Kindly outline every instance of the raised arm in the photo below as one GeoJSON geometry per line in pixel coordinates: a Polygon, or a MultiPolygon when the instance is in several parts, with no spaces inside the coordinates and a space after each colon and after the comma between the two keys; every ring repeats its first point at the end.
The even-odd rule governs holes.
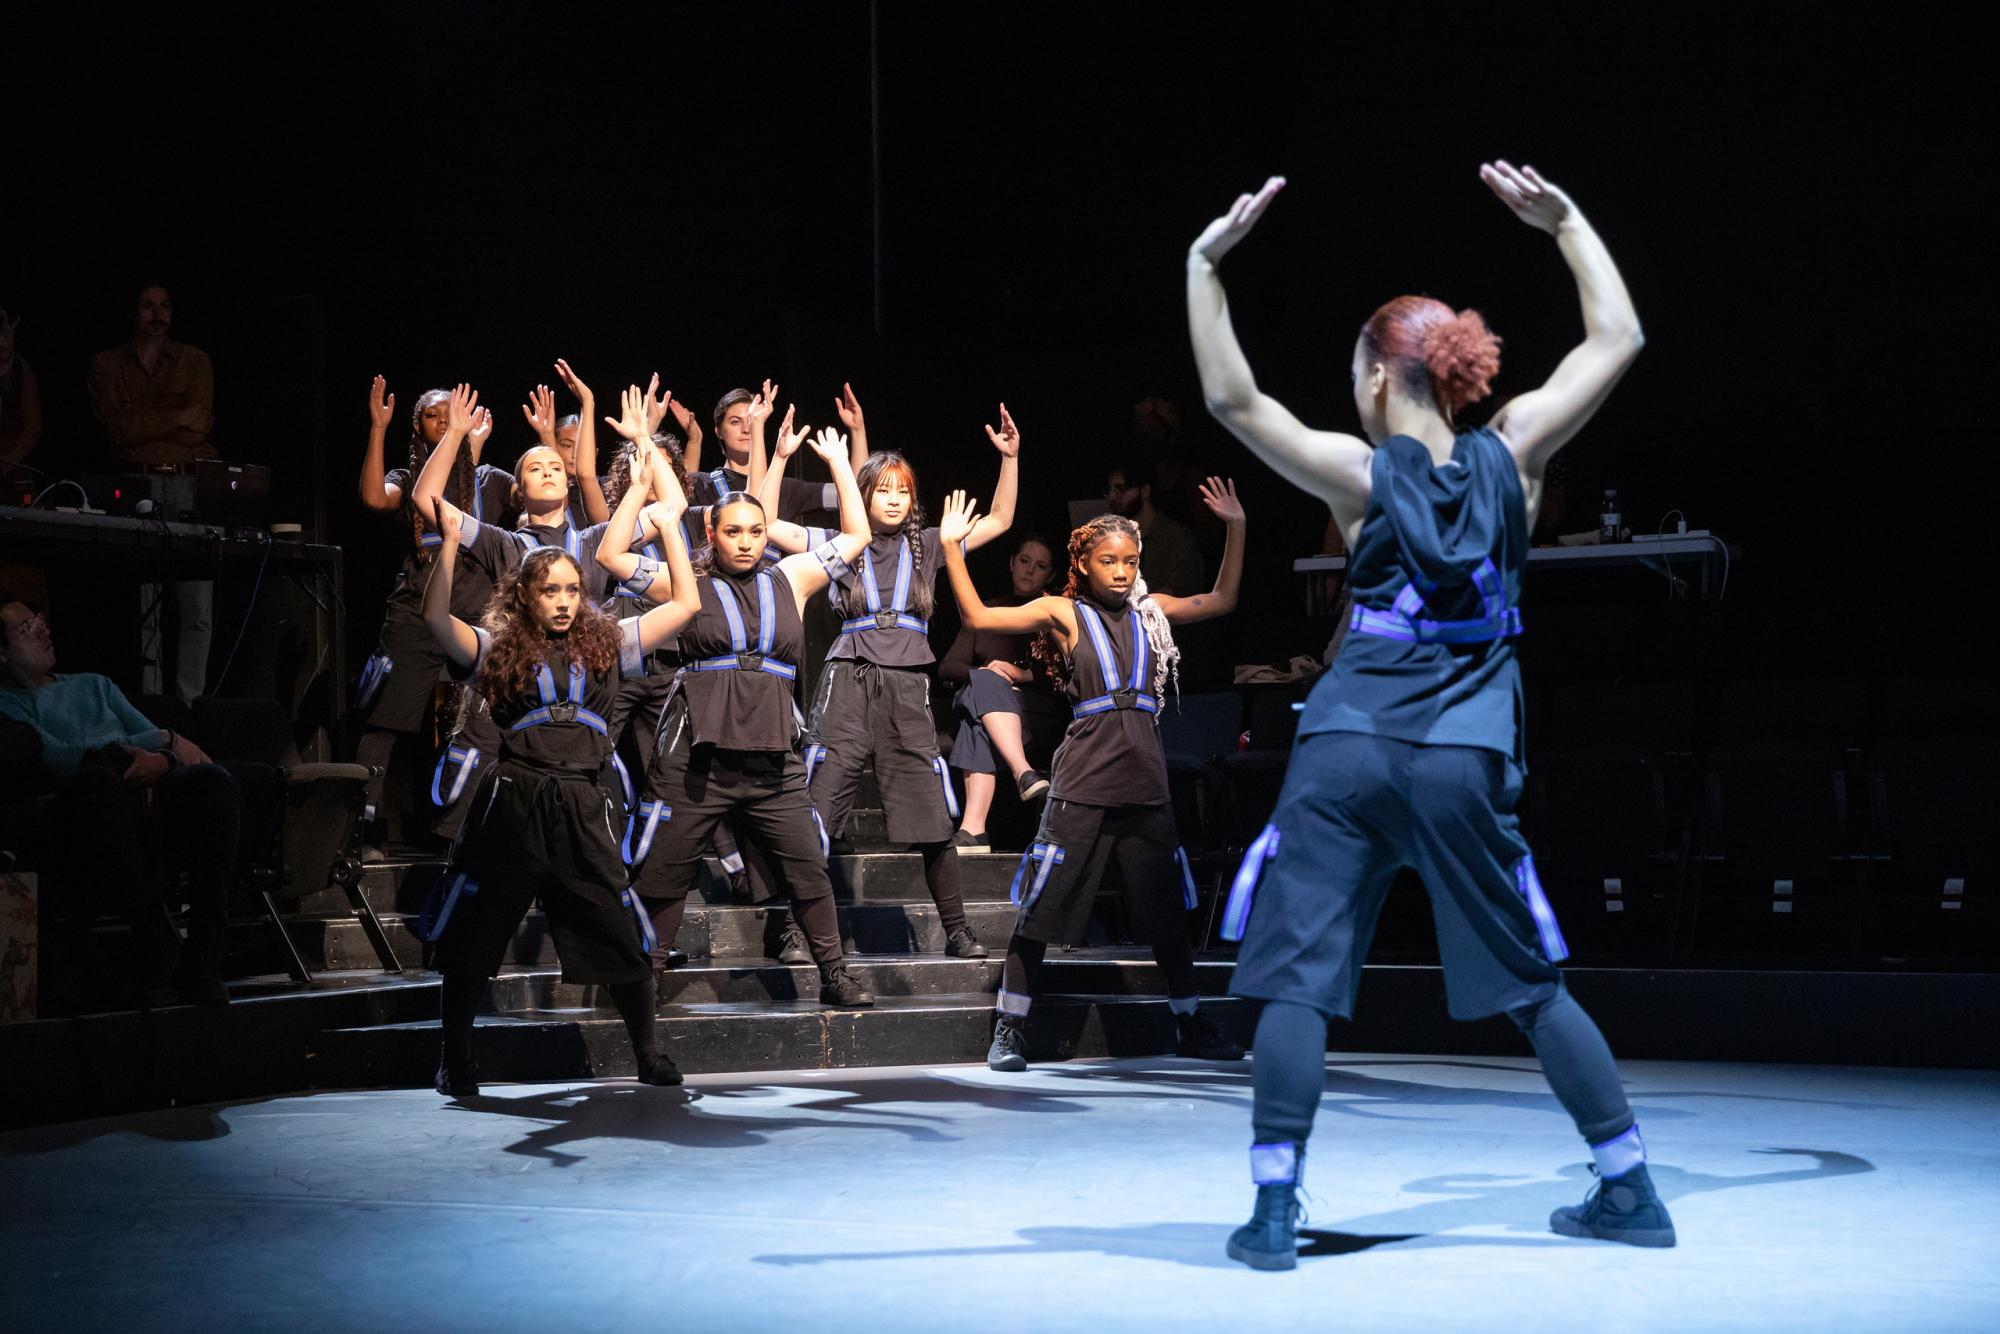
{"type": "Polygon", "coordinates": [[[1023,634],[1055,629],[1066,649],[1075,643],[1076,629],[1073,605],[1066,599],[1046,595],[1015,607],[988,607],[980,598],[966,566],[963,546],[976,522],[976,503],[961,490],[948,494],[939,523],[941,545],[948,577],[965,626],[971,629],[1023,634]]]}
{"type": "Polygon", "coordinates": [[[1260,390],[1235,334],[1218,269],[1222,257],[1247,235],[1286,182],[1273,176],[1256,195],[1241,195],[1228,213],[1212,222],[1194,243],[1187,256],[1187,297],[1191,338],[1207,409],[1231,432],[1277,472],[1297,487],[1324,500],[1346,528],[1363,517],[1371,487],[1371,450],[1358,436],[1309,429],[1279,402],[1260,390]]]}
{"type": "Polygon", "coordinates": [[[470,669],[478,659],[478,641],[471,627],[451,613],[451,591],[461,538],[463,516],[454,506],[440,498],[434,498],[430,507],[434,526],[444,539],[423,595],[422,610],[426,624],[449,659],[461,670],[470,669]]]}
{"type": "Polygon", "coordinates": [[[385,377],[378,375],[373,378],[368,404],[370,421],[369,435],[360,474],[359,491],[361,501],[369,510],[394,511],[402,501],[402,487],[385,483],[384,451],[387,431],[394,417],[395,396],[387,390],[385,377]]]}
{"type": "Polygon", "coordinates": [[[804,552],[810,543],[806,528],[779,517],[784,473],[792,457],[811,431],[810,425],[792,431],[796,405],[789,406],[777,433],[770,464],[763,473],[756,496],[765,513],[767,540],[789,555],[804,552]]]}
{"type": "MultiPolygon", "coordinates": [[[[700,471],[700,458],[703,435],[697,416],[683,403],[675,399],[668,393],[663,401],[664,405],[673,416],[682,433],[685,442],[683,450],[683,469],[691,478],[700,471]]],[[[657,385],[659,377],[655,372],[652,382],[657,385]]]]}
{"type": "Polygon", "coordinates": [[[578,486],[588,524],[604,523],[609,515],[609,508],[598,478],[595,404],[594,393],[574,372],[565,359],[558,358],[554,366],[566,386],[579,402],[578,439],[574,466],[578,486]]]}
{"type": "Polygon", "coordinates": [[[1203,502],[1225,525],[1225,547],[1213,590],[1208,594],[1189,596],[1151,595],[1172,624],[1184,624],[1223,616],[1235,610],[1241,581],[1246,518],[1232,480],[1211,476],[1197,487],[1203,502]]]}
{"type": "Polygon", "coordinates": [[[786,557],[779,565],[790,581],[802,610],[807,599],[822,589],[860,556],[872,537],[849,457],[849,443],[839,432],[823,427],[810,442],[811,450],[826,462],[840,499],[841,530],[822,549],[786,557]]]}
{"type": "MultiPolygon", "coordinates": [[[[658,455],[647,428],[647,397],[634,385],[621,396],[622,415],[619,419],[605,418],[621,436],[633,443],[629,481],[617,511],[610,516],[595,552],[595,560],[621,585],[635,580],[651,562],[630,550],[635,533],[643,532],[647,541],[662,535],[653,529],[658,521],[643,517],[650,496],[659,495],[664,503],[674,505],[676,515],[685,512],[686,500],[666,463],[658,455]],[[667,488],[657,486],[661,473],[666,474],[667,488]]],[[[670,587],[662,582],[665,571],[656,569],[644,595],[661,602],[670,595],[670,587]]],[[[679,530],[678,516],[673,526],[679,530]]]]}
{"type": "Polygon", "coordinates": [[[447,401],[447,430],[431,453],[415,482],[412,498],[418,513],[428,518],[435,513],[454,465],[460,443],[474,426],[478,395],[468,385],[460,384],[453,389],[447,401]]]}
{"type": "Polygon", "coordinates": [[[835,401],[836,411],[850,438],[850,465],[857,474],[870,454],[864,413],[849,383],[843,382],[841,395],[837,396],[835,401]]]}
{"type": "MultiPolygon", "coordinates": [[[[664,580],[671,595],[668,601],[645,612],[639,620],[639,639],[642,652],[651,652],[672,640],[700,609],[700,595],[683,532],[682,516],[686,510],[685,498],[664,459],[654,460],[653,468],[669,477],[671,496],[648,507],[654,524],[658,527],[667,565],[648,591],[648,597],[658,597],[664,580]]],[[[648,444],[644,449],[650,453],[655,448],[648,444]]]]}
{"type": "MultiPolygon", "coordinates": [[[[747,416],[752,429],[749,456],[746,462],[746,489],[750,495],[760,495],[766,465],[765,432],[767,423],[774,410],[778,386],[766,378],[761,390],[747,407],[747,416]]],[[[768,509],[766,514],[776,512],[768,509]]]]}
{"type": "Polygon", "coordinates": [[[1020,447],[1020,434],[1003,401],[1000,405],[1001,426],[997,431],[990,424],[985,428],[989,438],[1001,455],[1001,468],[995,490],[991,512],[977,518],[966,541],[971,549],[980,548],[1008,531],[1013,521],[1018,481],[1018,458],[1020,447]]]}
{"type": "Polygon", "coordinates": [[[1511,399],[1494,417],[1491,425],[1507,445],[1525,479],[1540,479],[1549,459],[1592,417],[1637,356],[1644,342],[1641,326],[1623,280],[1601,239],[1566,194],[1526,165],[1518,170],[1503,160],[1481,166],[1481,179],[1523,221],[1554,236],[1577,286],[1586,338],[1564,357],[1546,384],[1511,399]]]}

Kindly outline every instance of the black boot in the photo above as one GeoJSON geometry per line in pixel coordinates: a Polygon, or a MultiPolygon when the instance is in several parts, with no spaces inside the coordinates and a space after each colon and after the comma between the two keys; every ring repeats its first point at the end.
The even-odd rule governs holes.
{"type": "Polygon", "coordinates": [[[770,913],[767,919],[767,955],[787,966],[807,965],[814,962],[808,939],[789,910],[770,913]]]}
{"type": "Polygon", "coordinates": [[[967,959],[983,959],[989,957],[989,952],[978,940],[968,923],[949,933],[944,950],[948,957],[967,959]]]}
{"type": "Polygon", "coordinates": [[[1551,1215],[1550,1228],[1560,1235],[1608,1240],[1636,1246],[1664,1248],[1676,1246],[1675,1226],[1651,1181],[1646,1165],[1642,1161],[1617,1177],[1601,1178],[1581,1205],[1558,1208],[1551,1215]]]}
{"type": "Polygon", "coordinates": [[[480,1092],[477,1064],[470,1060],[455,1062],[441,1056],[435,1079],[435,1087],[439,1093],[454,1099],[477,1097],[480,1092]]]}
{"type": "Polygon", "coordinates": [[[1198,1008],[1193,1013],[1175,1015],[1177,1034],[1177,1054],[1184,1057],[1220,1061],[1242,1060],[1245,1050],[1226,1036],[1210,1015],[1198,1008]]]}
{"type": "Polygon", "coordinates": [[[820,965],[822,980],[820,999],[823,1005],[843,1007],[866,1007],[875,1004],[875,996],[858,982],[849,972],[846,964],[843,960],[820,965]]]}
{"type": "Polygon", "coordinates": [[[1026,1018],[1001,1013],[997,1017],[987,1060],[990,1070],[1019,1073],[1027,1068],[1026,1018]]]}
{"type": "Polygon", "coordinates": [[[640,1083],[663,1087],[680,1085],[683,1081],[683,1076],[670,1056],[663,1050],[657,1048],[651,1052],[639,1054],[637,1060],[637,1078],[640,1083]]]}
{"type": "Polygon", "coordinates": [[[1297,1228],[1302,1212],[1296,1198],[1303,1165],[1303,1144],[1258,1144],[1251,1147],[1253,1177],[1257,1182],[1257,1195],[1251,1220],[1231,1234],[1225,1251],[1230,1258],[1260,1270],[1291,1270],[1297,1265],[1297,1228]]]}

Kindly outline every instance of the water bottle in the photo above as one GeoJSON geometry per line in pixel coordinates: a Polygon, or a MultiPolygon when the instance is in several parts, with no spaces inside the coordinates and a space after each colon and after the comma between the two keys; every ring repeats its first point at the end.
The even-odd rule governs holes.
{"type": "Polygon", "coordinates": [[[1622,516],[1618,494],[1616,488],[1606,488],[1603,494],[1599,541],[1603,544],[1615,543],[1621,540],[1622,524],[1622,516]]]}

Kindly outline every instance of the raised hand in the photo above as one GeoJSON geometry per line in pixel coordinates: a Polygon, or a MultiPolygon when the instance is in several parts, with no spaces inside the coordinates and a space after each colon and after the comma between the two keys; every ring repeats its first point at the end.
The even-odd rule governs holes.
{"type": "Polygon", "coordinates": [[[1020,447],[1020,434],[1003,401],[1000,405],[1001,425],[997,432],[990,424],[985,428],[990,440],[1005,458],[1017,458],[1020,447]]]}
{"type": "Polygon", "coordinates": [[[1238,497],[1233,479],[1226,479],[1212,476],[1198,484],[1198,494],[1208,509],[1227,524],[1242,524],[1247,517],[1238,497]]]}
{"type": "Polygon", "coordinates": [[[546,384],[539,384],[529,393],[529,401],[521,406],[524,418],[543,444],[553,446],[557,419],[553,392],[546,384]]]}
{"type": "Polygon", "coordinates": [[[946,544],[955,545],[965,542],[977,520],[976,503],[964,490],[955,490],[946,497],[944,509],[939,521],[940,540],[946,544]]]}
{"type": "Polygon", "coordinates": [[[447,397],[447,430],[462,437],[474,426],[474,415],[478,405],[478,395],[469,385],[461,383],[455,387],[447,397]]]}
{"type": "Polygon", "coordinates": [[[865,421],[862,408],[849,383],[843,382],[842,392],[835,400],[836,411],[841,421],[851,434],[864,435],[866,431],[865,421]]]}
{"type": "MultiPolygon", "coordinates": [[[[558,358],[555,363],[555,368],[565,385],[581,404],[583,414],[587,415],[594,410],[594,392],[575,373],[565,359],[558,358]]],[[[555,417],[551,414],[552,424],[555,417]]]]}
{"type": "Polygon", "coordinates": [[[795,414],[795,405],[788,405],[787,412],[780,425],[774,447],[776,459],[788,459],[808,436],[812,429],[809,425],[801,427],[795,432],[791,429],[795,414]]]}
{"type": "Polygon", "coordinates": [[[1552,235],[1576,209],[1565,193],[1545,180],[1530,165],[1517,169],[1503,159],[1481,165],[1479,175],[1492,191],[1523,221],[1552,235]]]}
{"type": "Polygon", "coordinates": [[[761,390],[752,400],[748,408],[749,421],[753,429],[760,429],[766,419],[774,410],[776,396],[779,387],[767,378],[761,390]]]}
{"type": "Polygon", "coordinates": [[[441,496],[435,498],[432,519],[433,525],[447,548],[456,549],[461,539],[464,517],[462,511],[441,496]]]}
{"type": "Polygon", "coordinates": [[[493,430],[493,420],[491,410],[481,406],[473,414],[473,420],[467,438],[475,453],[482,449],[493,430]]]}
{"type": "Polygon", "coordinates": [[[656,463],[652,444],[650,438],[635,443],[631,452],[628,491],[643,493],[649,484],[656,463]]]}
{"type": "Polygon", "coordinates": [[[666,400],[666,407],[680,427],[684,436],[698,436],[700,432],[693,413],[686,405],[669,394],[666,400]]]}
{"type": "MultiPolygon", "coordinates": [[[[843,465],[847,459],[847,438],[831,428],[821,428],[817,435],[810,440],[810,447],[814,453],[831,465],[843,465]]],[[[800,431],[802,437],[810,428],[800,431]]]]}
{"type": "Polygon", "coordinates": [[[1241,195],[1225,214],[1211,222],[1191,246],[1190,251],[1205,256],[1211,264],[1217,263],[1248,234],[1286,183],[1285,178],[1273,176],[1256,193],[1241,195]]]}
{"type": "Polygon", "coordinates": [[[673,402],[671,390],[661,394],[659,390],[660,378],[656,371],[651,377],[645,395],[647,431],[650,435],[658,432],[661,423],[670,410],[674,410],[678,419],[686,415],[685,409],[680,408],[673,402]]]}
{"type": "Polygon", "coordinates": [[[649,441],[651,432],[647,429],[646,395],[637,385],[630,385],[621,394],[621,417],[616,419],[606,415],[603,421],[624,438],[637,443],[649,441]]]}
{"type": "Polygon", "coordinates": [[[395,400],[393,393],[388,392],[385,377],[378,374],[373,378],[369,400],[369,410],[371,425],[374,429],[386,431],[393,419],[395,400]]]}

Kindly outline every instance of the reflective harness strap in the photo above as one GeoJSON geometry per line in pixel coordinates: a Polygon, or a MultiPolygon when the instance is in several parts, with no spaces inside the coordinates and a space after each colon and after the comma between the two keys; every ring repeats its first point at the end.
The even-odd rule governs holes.
{"type": "Polygon", "coordinates": [[[1355,605],[1350,620],[1351,631],[1414,643],[1473,644],[1517,636],[1523,632],[1518,608],[1507,605],[1504,582],[1489,556],[1475,573],[1474,582],[1480,596],[1484,615],[1474,619],[1443,621],[1422,618],[1425,591],[1435,591],[1436,585],[1413,578],[1398,594],[1387,612],[1355,605]]]}
{"type": "Polygon", "coordinates": [[[870,553],[862,552],[862,585],[869,613],[843,621],[840,633],[846,636],[866,630],[884,630],[901,629],[928,635],[928,621],[908,613],[908,603],[914,565],[910,543],[905,539],[901,544],[896,578],[890,606],[883,607],[870,553]]]}
{"type": "Polygon", "coordinates": [[[450,745],[440,758],[435,768],[430,791],[433,804],[441,808],[452,806],[459,800],[471,775],[482,761],[478,747],[450,745]],[[456,764],[456,771],[447,793],[443,787],[443,780],[448,767],[456,764]]]}
{"type": "Polygon", "coordinates": [[[1175,858],[1182,882],[1184,905],[1190,912],[1198,906],[1198,892],[1191,864],[1183,846],[1176,846],[1175,858]]]}
{"type": "Polygon", "coordinates": [[[1224,940],[1241,941],[1248,926],[1257,886],[1265,865],[1277,852],[1281,836],[1275,825],[1267,824],[1246,852],[1234,878],[1221,921],[1220,934],[1224,940]]]}
{"type": "Polygon", "coordinates": [[[753,652],[749,647],[748,636],[734,590],[711,582],[719,606],[728,622],[732,652],[728,654],[690,661],[686,668],[698,672],[728,670],[760,671],[789,680],[796,679],[796,666],[770,656],[774,642],[776,613],[776,597],[773,578],[767,570],[756,574],[760,622],[757,648],[753,652]]]}
{"type": "Polygon", "coordinates": [[[574,722],[580,723],[601,735],[608,736],[608,725],[601,716],[582,706],[581,701],[586,691],[587,675],[581,662],[571,662],[567,697],[558,697],[552,672],[544,661],[537,669],[537,685],[542,704],[515,722],[509,730],[515,732],[546,724],[574,722]]]}
{"type": "Polygon", "coordinates": [[[672,810],[665,802],[649,800],[639,804],[628,822],[621,850],[624,861],[628,867],[636,868],[645,861],[659,825],[671,818],[672,810]]]}
{"type": "Polygon", "coordinates": [[[730,489],[728,484],[726,467],[719,467],[710,471],[707,475],[713,486],[717,500],[729,493],[730,489]]]}
{"type": "Polygon", "coordinates": [[[1018,906],[1031,908],[1038,900],[1054,867],[1066,861],[1066,852],[1058,845],[1044,841],[1035,841],[1023,854],[1010,887],[1010,900],[1018,906]],[[1032,879],[1028,878],[1030,865],[1034,867],[1032,879]],[[1022,893],[1027,880],[1027,893],[1022,893]]]}
{"type": "Polygon", "coordinates": [[[384,651],[379,651],[368,659],[357,682],[354,708],[365,709],[372,702],[381,685],[393,668],[393,658],[384,651]]]}
{"type": "Polygon", "coordinates": [[[614,748],[610,756],[610,761],[619,779],[622,791],[624,807],[628,810],[633,809],[635,798],[635,791],[632,779],[624,762],[614,748]]]}
{"type": "MultiPolygon", "coordinates": [[[[475,469],[475,481],[470,516],[476,522],[484,522],[483,506],[483,488],[479,483],[476,464],[475,469]]],[[[442,536],[434,532],[424,532],[419,535],[418,541],[420,546],[426,548],[440,547],[442,543],[442,536]]]]}
{"type": "MultiPolygon", "coordinates": [[[[1117,660],[1106,626],[1096,608],[1079,599],[1075,605],[1098,660],[1100,675],[1105,693],[1074,704],[1073,716],[1082,717],[1123,709],[1134,709],[1150,714],[1158,713],[1159,701],[1147,691],[1150,686],[1150,645],[1140,624],[1133,625],[1134,659],[1128,682],[1122,689],[1118,684],[1117,660]]],[[[1136,607],[1131,614],[1137,616],[1136,607]]]]}

